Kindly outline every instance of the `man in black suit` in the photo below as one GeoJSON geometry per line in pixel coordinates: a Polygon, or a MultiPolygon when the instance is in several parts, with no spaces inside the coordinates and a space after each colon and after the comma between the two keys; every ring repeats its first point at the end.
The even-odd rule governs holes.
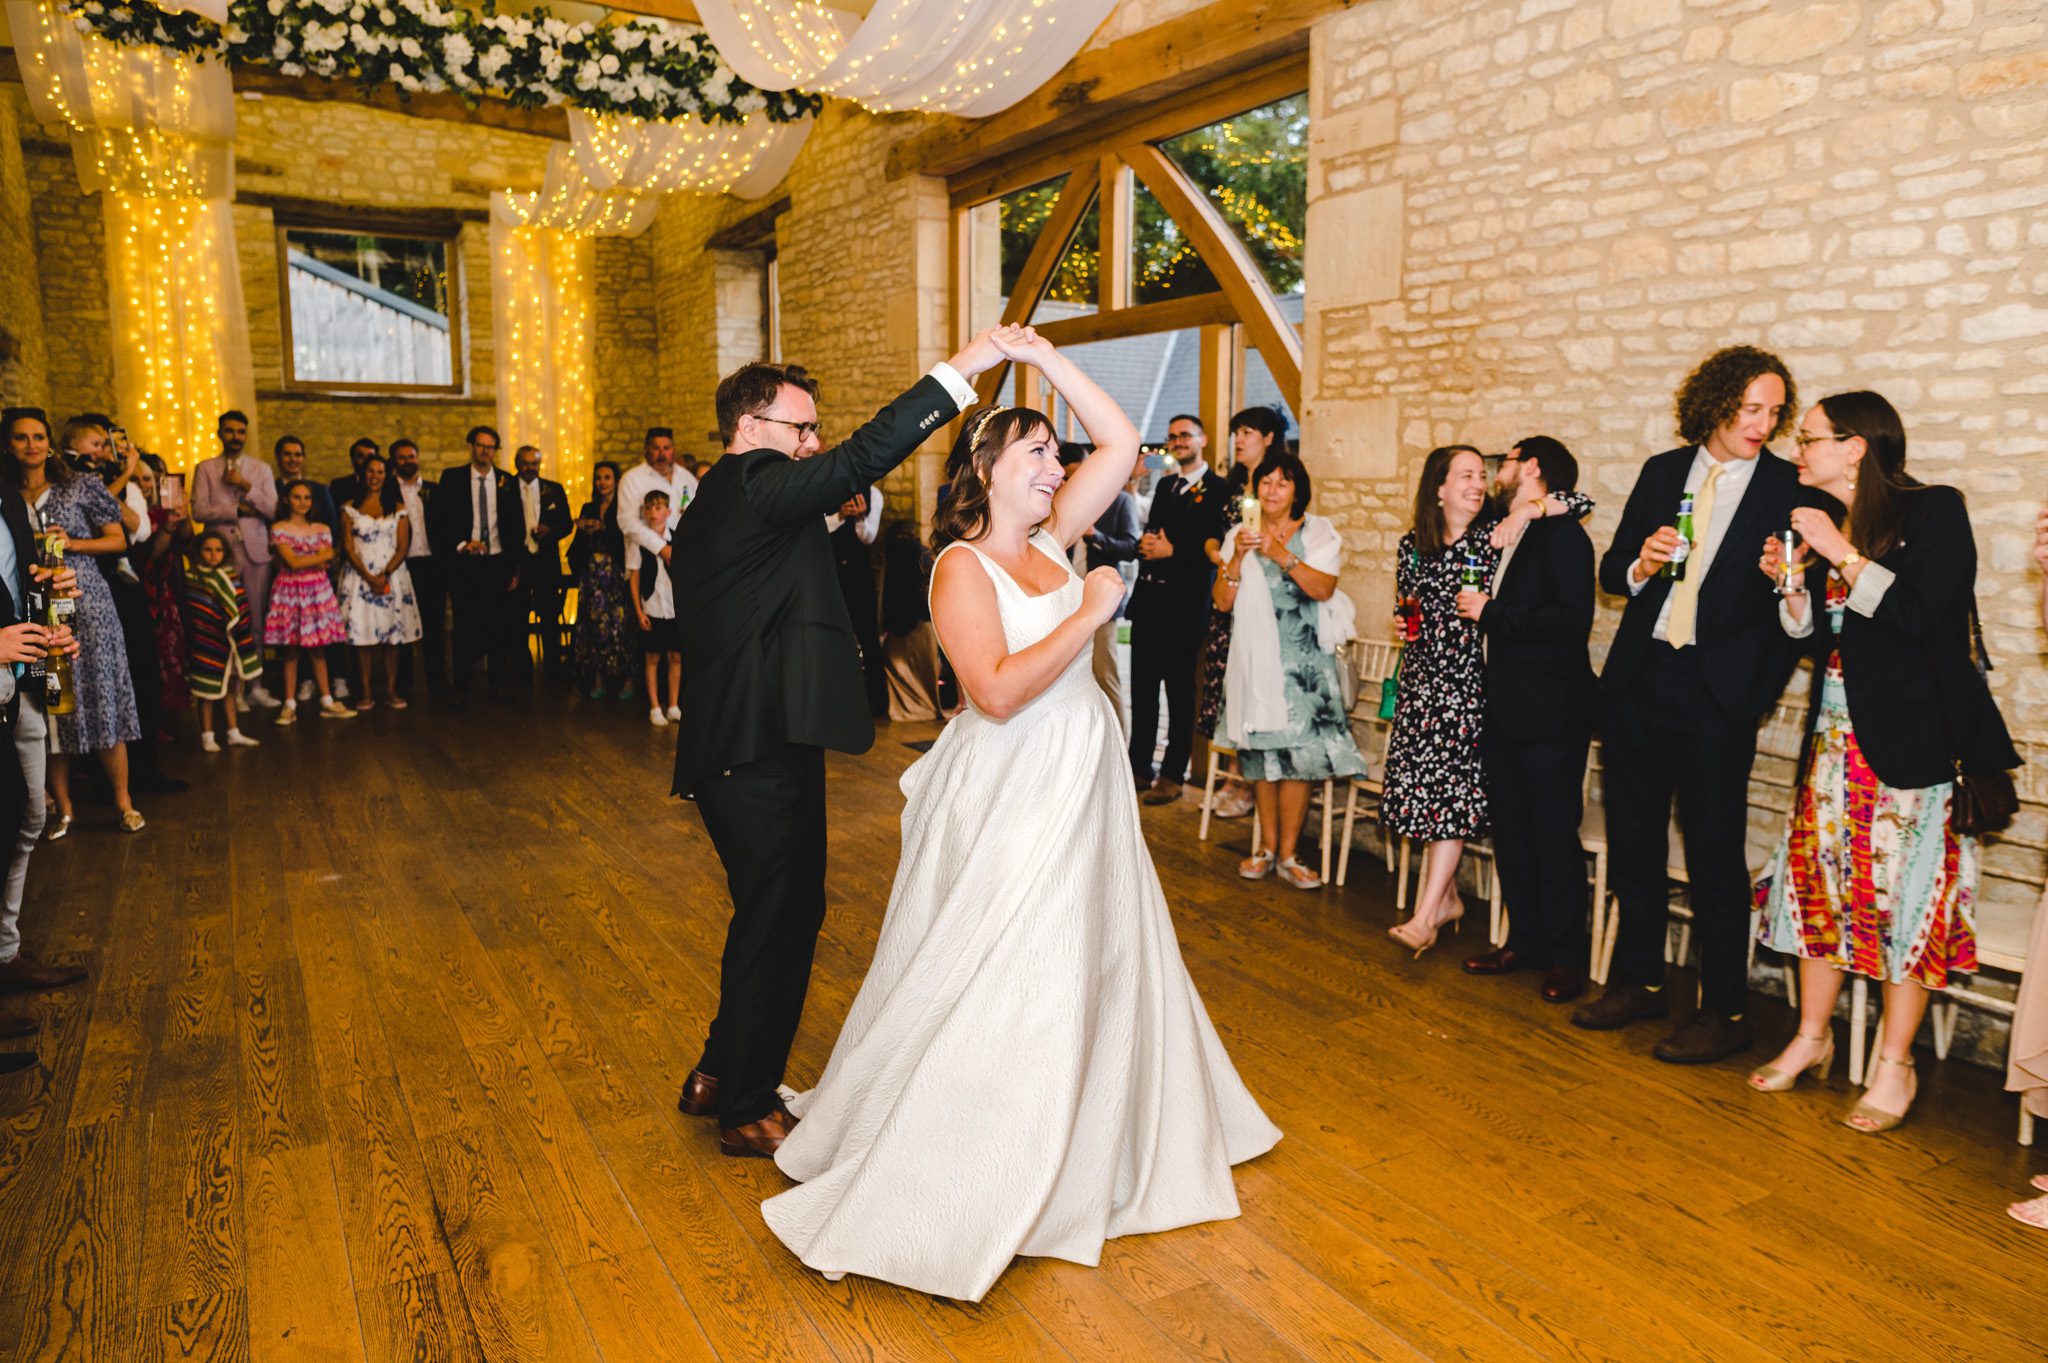
{"type": "Polygon", "coordinates": [[[519,584],[524,542],[522,505],[514,480],[494,464],[501,442],[494,428],[479,425],[468,432],[469,464],[444,472],[429,508],[434,551],[448,567],[447,584],[454,611],[452,708],[466,708],[470,675],[479,656],[487,659],[491,700],[508,704],[517,672],[519,584]]]}
{"type": "Polygon", "coordinates": [[[572,527],[572,517],[564,485],[540,477],[541,451],[528,444],[515,453],[516,490],[520,501],[524,534],[518,610],[520,648],[518,657],[524,671],[530,657],[523,645],[525,621],[530,617],[537,622],[541,635],[544,677],[558,681],[565,673],[561,652],[561,608],[563,597],[562,546],[572,527]]]}
{"type": "Polygon", "coordinates": [[[694,799],[727,874],[734,909],[722,958],[719,1007],[702,1056],[678,1104],[686,1114],[719,1116],[721,1150],[730,1155],[772,1156],[794,1123],[777,1091],[802,1010],[816,938],[825,912],[825,748],[864,753],[874,736],[856,644],[838,581],[825,516],[869,488],[974,400],[967,381],[1002,360],[992,336],[1018,332],[983,333],[834,448],[819,454],[814,395],[777,365],[749,364],[722,380],[715,399],[726,453],[706,474],[675,532],[670,567],[687,670],[673,793],[694,799]]]}
{"type": "MultiPolygon", "coordinates": [[[[360,437],[350,446],[349,455],[354,471],[331,481],[327,490],[335,507],[355,503],[362,494],[362,468],[368,458],[379,453],[379,445],[367,437],[360,437]]],[[[379,497],[387,514],[397,508],[398,494],[393,478],[387,477],[379,497]]],[[[396,451],[394,446],[393,455],[395,461],[396,451]]]]}
{"type": "Polygon", "coordinates": [[[1125,612],[1131,624],[1132,676],[1130,762],[1144,804],[1164,805],[1180,798],[1192,750],[1197,696],[1197,671],[1215,568],[1206,554],[1206,542],[1222,538],[1227,485],[1205,462],[1206,434],[1199,417],[1177,414],[1169,423],[1167,446],[1179,469],[1156,489],[1145,531],[1138,543],[1139,575],[1125,612]],[[1155,774],[1154,763],[1160,691],[1165,687],[1169,734],[1163,758],[1155,774]]]}
{"type": "Polygon", "coordinates": [[[1594,547],[1582,525],[1572,515],[1549,516],[1549,494],[1576,488],[1578,463],[1561,441],[1534,435],[1520,442],[1503,460],[1499,481],[1514,507],[1529,507],[1537,517],[1504,550],[1488,590],[1468,589],[1458,594],[1458,611],[1481,629],[1485,658],[1486,710],[1482,749],[1496,860],[1511,920],[1506,946],[1467,959],[1465,970],[1491,976],[1529,968],[1546,970],[1540,993],[1549,1002],[1566,1003],[1584,993],[1589,950],[1587,878],[1580,836],[1583,776],[1599,698],[1587,647],[1594,615],[1594,547]]]}
{"type": "MultiPolygon", "coordinates": [[[[1084,578],[1093,567],[1113,565],[1125,576],[1127,587],[1135,574],[1129,566],[1136,560],[1141,531],[1134,497],[1127,491],[1119,491],[1107,510],[1070,550],[1069,556],[1076,573],[1084,578]]],[[[1128,742],[1129,726],[1122,678],[1115,651],[1119,619],[1113,618],[1097,629],[1092,645],[1091,669],[1097,683],[1113,703],[1128,742]]],[[[1070,473],[1092,452],[1089,446],[1069,442],[1061,444],[1059,457],[1063,468],[1070,473]]]]}
{"type": "Polygon", "coordinates": [[[1699,1011],[1652,1052],[1668,1063],[1711,1063],[1751,1045],[1746,1009],[1750,886],[1747,852],[1748,785],[1760,721],[1777,701],[1796,661],[1796,645],[1780,627],[1773,584],[1755,568],[1757,547],[1811,496],[1800,489],[1795,468],[1765,447],[1790,424],[1795,388],[1784,362],[1768,352],[1742,345],[1714,353],[1687,378],[1676,399],[1679,432],[1689,443],[1646,462],[1600,565],[1601,587],[1628,600],[1605,666],[1604,786],[1612,885],[1620,926],[1610,980],[1603,997],[1573,1013],[1575,1025],[1601,1031],[1669,1014],[1663,953],[1668,932],[1668,827],[1675,790],[1701,965],[1699,1011]],[[1682,496],[1692,500],[1693,536],[1686,542],[1674,528],[1682,496]],[[1661,575],[1675,561],[1683,564],[1682,581],[1661,575]]]}
{"type": "MultiPolygon", "coordinates": [[[[433,553],[432,498],[436,488],[421,475],[418,443],[403,436],[390,444],[391,476],[384,486],[393,493],[393,510],[402,507],[411,527],[406,562],[423,624],[420,650],[423,657],[427,690],[438,696],[447,689],[447,651],[443,636],[447,608],[442,560],[433,553]]],[[[413,685],[413,649],[400,648],[398,694],[410,699],[413,685]]]]}

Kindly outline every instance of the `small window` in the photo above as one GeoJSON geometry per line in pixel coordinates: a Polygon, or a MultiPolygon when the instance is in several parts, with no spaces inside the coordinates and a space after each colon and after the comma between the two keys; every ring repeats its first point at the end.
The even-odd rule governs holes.
{"type": "Polygon", "coordinates": [[[278,232],[285,303],[285,381],[292,386],[382,391],[405,390],[459,392],[460,329],[451,303],[457,293],[451,271],[456,255],[454,238],[282,226],[278,232]]]}

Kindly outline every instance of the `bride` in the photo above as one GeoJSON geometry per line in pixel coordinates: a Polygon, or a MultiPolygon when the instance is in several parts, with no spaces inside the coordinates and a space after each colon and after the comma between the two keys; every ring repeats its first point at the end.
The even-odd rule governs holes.
{"type": "Polygon", "coordinates": [[[1066,554],[1130,479],[1140,452],[1138,434],[1111,398],[1029,328],[1000,346],[1012,361],[1035,365],[1080,418],[1097,450],[1066,478],[1047,418],[1026,408],[982,412],[951,461],[951,496],[936,524],[932,619],[970,705],[903,776],[902,856],[874,958],[818,1086],[788,1105],[801,1118],[775,1159],[801,1185],[763,1203],[766,1223],[807,1264],[832,1278],[853,1272],[942,1296],[979,1301],[1016,1254],[1098,1264],[1104,1240],[1237,1216],[1230,1166],[1268,1151],[1280,1136],[1239,1079],[1186,972],[1142,829],[1116,712],[1091,675],[1091,638],[1119,607],[1124,585],[1113,567],[1076,577],[1066,554]]]}

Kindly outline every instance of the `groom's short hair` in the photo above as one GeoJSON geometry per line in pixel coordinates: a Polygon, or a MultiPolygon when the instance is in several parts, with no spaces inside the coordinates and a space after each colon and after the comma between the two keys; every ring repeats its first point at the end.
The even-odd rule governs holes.
{"type": "Polygon", "coordinates": [[[758,362],[745,365],[723,378],[716,391],[715,402],[721,442],[729,447],[736,438],[739,419],[745,416],[758,416],[774,404],[783,386],[794,386],[816,398],[816,384],[801,367],[758,362]]]}

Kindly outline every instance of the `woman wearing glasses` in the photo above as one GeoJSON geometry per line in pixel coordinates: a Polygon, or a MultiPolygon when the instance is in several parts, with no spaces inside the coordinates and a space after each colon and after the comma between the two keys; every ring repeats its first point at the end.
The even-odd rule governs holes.
{"type": "Polygon", "coordinates": [[[1786,574],[1782,539],[1767,540],[1759,567],[1785,584],[1780,619],[1788,635],[1808,641],[1815,674],[1808,739],[1789,827],[1767,875],[1761,941],[1800,960],[1800,1018],[1797,1033],[1773,1062],[1753,1072],[1749,1083],[1761,1092],[1789,1091],[1808,1070],[1824,1078],[1834,1056],[1831,1020],[1845,971],[1878,980],[1884,992],[1881,1036],[1864,1095],[1844,1124],[1873,1135],[1897,1126],[1912,1105],[1917,1086],[1911,1047],[1932,993],[1945,987],[1951,973],[1976,969],[1973,907],[1977,883],[1977,844],[1950,820],[1956,773],[2011,769],[2019,761],[1974,655],[1976,550],[1963,495],[1950,487],[1922,485],[1906,471],[1906,436],[1897,410],[1875,392],[1853,392],[1827,397],[1804,414],[1796,439],[1800,482],[1848,508],[1844,523],[1816,507],[1793,510],[1790,524],[1803,546],[1786,574]]]}

